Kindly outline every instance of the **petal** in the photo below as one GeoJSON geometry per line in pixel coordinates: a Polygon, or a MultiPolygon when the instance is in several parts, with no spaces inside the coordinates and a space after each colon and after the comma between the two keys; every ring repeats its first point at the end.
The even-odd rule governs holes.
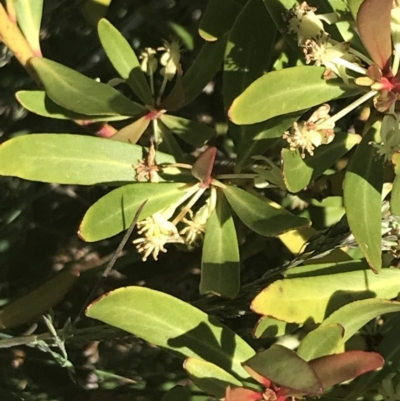
{"type": "Polygon", "coordinates": [[[386,73],[390,70],[390,58],[392,53],[391,34],[391,27],[390,23],[391,19],[391,12],[393,0],[364,0],[359,9],[357,16],[357,26],[360,37],[364,45],[368,51],[373,61],[386,73]]]}

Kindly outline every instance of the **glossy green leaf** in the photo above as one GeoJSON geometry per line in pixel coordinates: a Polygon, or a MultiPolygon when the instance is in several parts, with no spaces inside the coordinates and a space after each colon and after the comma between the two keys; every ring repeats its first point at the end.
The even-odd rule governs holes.
{"type": "MultiPolygon", "coordinates": [[[[347,304],[356,300],[371,298],[381,298],[390,299],[396,297],[399,291],[400,279],[400,270],[387,268],[382,270],[378,276],[370,270],[362,270],[322,276],[277,280],[266,288],[255,297],[251,305],[254,312],[281,320],[294,323],[302,323],[311,318],[317,323],[321,322],[334,311],[347,304]]],[[[342,322],[329,322],[333,324],[342,322]]]]}
{"type": "Polygon", "coordinates": [[[110,22],[105,19],[101,19],[98,25],[98,32],[101,43],[107,56],[117,72],[127,83],[133,91],[144,104],[148,105],[152,105],[154,101],[149,85],[141,68],[137,56],[125,38],[110,22]]]}
{"type": "Polygon", "coordinates": [[[223,325],[217,320],[189,304],[167,294],[147,288],[133,286],[117,289],[107,294],[91,304],[86,311],[86,315],[131,333],[149,342],[184,356],[199,358],[214,364],[218,366],[237,377],[249,377],[240,364],[254,355],[254,350],[242,339],[227,327],[223,325]]]}
{"type": "Polygon", "coordinates": [[[229,35],[225,34],[215,42],[208,42],[204,43],[201,49],[191,64],[188,70],[184,73],[183,80],[183,84],[185,95],[185,104],[187,104],[194,100],[203,90],[206,86],[213,78],[218,71],[222,63],[226,44],[229,35]]]}
{"type": "Polygon", "coordinates": [[[237,124],[252,124],[267,120],[273,117],[306,109],[328,101],[343,97],[347,97],[356,95],[361,92],[360,87],[352,86],[346,86],[342,80],[336,79],[327,80],[323,79],[324,67],[306,66],[299,66],[288,68],[278,71],[273,71],[266,74],[255,81],[238,97],[234,101],[229,110],[229,116],[232,121],[237,124]]]}
{"type": "Polygon", "coordinates": [[[202,390],[207,394],[211,395],[217,398],[224,398],[227,386],[235,387],[239,387],[243,384],[233,376],[218,366],[207,361],[195,358],[187,358],[184,363],[184,367],[188,374],[190,379],[202,390]]]}
{"type": "Polygon", "coordinates": [[[56,276],[28,294],[9,304],[0,310],[0,329],[7,329],[30,322],[34,319],[46,312],[60,302],[76,281],[79,276],[79,271],[75,270],[66,270],[56,275],[56,276]]]}
{"type": "MultiPolygon", "coordinates": [[[[322,323],[320,327],[315,330],[316,331],[321,329],[327,325],[337,323],[344,327],[345,331],[344,336],[341,343],[338,344],[339,347],[351,338],[355,334],[366,324],[371,320],[381,315],[388,313],[400,312],[400,302],[374,298],[372,299],[366,299],[352,302],[344,306],[333,313],[326,319],[322,323]]],[[[380,274],[386,270],[385,268],[380,274]]]]}
{"type": "Polygon", "coordinates": [[[339,324],[335,323],[330,325],[322,326],[316,330],[309,332],[302,340],[297,351],[298,355],[307,361],[327,355],[328,355],[334,352],[342,342],[344,334],[344,327],[339,324]]]}
{"type": "MultiPolygon", "coordinates": [[[[113,141],[103,138],[66,134],[31,134],[29,135],[16,137],[0,145],[0,175],[20,177],[29,180],[65,184],[71,184],[90,185],[102,183],[121,182],[136,182],[134,166],[143,156],[143,148],[139,146],[113,141]]],[[[157,152],[157,163],[174,163],[175,159],[172,156],[157,152]]],[[[176,169],[167,169],[173,174],[176,169]]]]}
{"type": "Polygon", "coordinates": [[[42,55],[40,45],[40,28],[42,16],[43,8],[43,0],[14,0],[13,2],[15,9],[17,17],[18,24],[20,28],[28,42],[31,48],[35,55],[40,57],[42,55]]]}
{"type": "Polygon", "coordinates": [[[263,200],[239,188],[232,186],[226,186],[223,190],[226,197],[232,208],[244,224],[260,235],[269,236],[276,236],[287,231],[302,227],[309,226],[309,220],[296,216],[290,213],[283,208],[275,204],[271,205],[271,201],[267,199],[263,200]]]}
{"type": "Polygon", "coordinates": [[[241,139],[236,147],[238,152],[236,165],[235,166],[235,171],[239,172],[254,162],[252,158],[254,156],[264,154],[268,149],[276,144],[277,139],[281,138],[284,132],[301,116],[302,112],[298,112],[276,117],[260,123],[250,125],[236,126],[240,130],[241,139]]]}
{"type": "Polygon", "coordinates": [[[265,317],[261,317],[255,326],[252,333],[254,338],[273,338],[289,334],[296,330],[299,326],[296,324],[292,324],[275,319],[268,316],[263,316],[265,317]]]}
{"type": "Polygon", "coordinates": [[[175,134],[180,138],[191,145],[195,147],[199,147],[203,146],[206,142],[216,135],[216,132],[210,127],[204,124],[186,119],[181,117],[174,116],[166,114],[161,115],[161,121],[175,134]]]}
{"type": "Polygon", "coordinates": [[[130,118],[129,116],[117,115],[103,116],[95,116],[93,115],[89,116],[71,111],[62,107],[55,103],[47,96],[45,91],[18,91],[16,94],[16,98],[21,105],[29,111],[44,117],[57,119],[78,120],[90,120],[91,122],[104,121],[115,121],[124,120],[130,118]]]}
{"type": "Polygon", "coordinates": [[[109,138],[109,139],[132,144],[136,144],[143,134],[149,125],[151,120],[144,116],[120,129],[119,131],[109,138]]]}
{"type": "Polygon", "coordinates": [[[199,33],[202,38],[207,41],[214,41],[224,34],[229,31],[241,9],[240,5],[235,0],[209,0],[199,25],[199,33]]]}
{"type": "Polygon", "coordinates": [[[216,208],[207,221],[202,254],[201,276],[200,289],[200,294],[213,293],[222,296],[233,298],[238,294],[240,287],[240,260],[237,236],[235,227],[229,206],[222,193],[218,193],[217,203],[216,208]]]}
{"type": "Polygon", "coordinates": [[[162,397],[162,401],[189,401],[191,400],[191,396],[190,391],[188,388],[183,386],[177,385],[171,389],[162,397]]]}
{"type": "Polygon", "coordinates": [[[322,393],[322,389],[321,384],[313,369],[309,366],[307,362],[300,357],[293,351],[280,345],[274,344],[268,349],[258,353],[245,362],[245,366],[256,372],[260,376],[268,379],[280,387],[284,387],[294,391],[289,392],[303,394],[318,395],[322,393]]]}
{"type": "Polygon", "coordinates": [[[322,145],[316,149],[313,156],[308,155],[303,159],[298,151],[293,151],[286,149],[282,149],[283,174],[285,183],[289,191],[295,193],[300,191],[307,187],[310,182],[322,174],[340,158],[360,142],[361,138],[359,135],[351,134],[337,133],[332,143],[326,145],[322,145]]]}
{"type": "Polygon", "coordinates": [[[359,246],[372,269],[377,273],[381,268],[381,196],[383,181],[383,165],[382,161],[376,157],[376,151],[370,144],[371,140],[379,143],[380,122],[378,121],[371,127],[364,136],[362,141],[356,150],[348,165],[345,176],[344,183],[344,201],[348,222],[351,230],[359,246]]]}
{"type": "Polygon", "coordinates": [[[47,59],[34,57],[30,61],[43,84],[47,94],[54,102],[63,107],[74,112],[90,115],[112,115],[137,116],[146,114],[148,109],[130,100],[121,93],[109,85],[96,81],[81,74],[67,67],[47,59]]]}
{"type": "Polygon", "coordinates": [[[391,192],[390,205],[390,209],[392,214],[396,216],[400,216],[400,153],[395,153],[392,158],[392,162],[394,166],[396,176],[393,182],[393,187],[391,192]]]}
{"type": "Polygon", "coordinates": [[[79,230],[80,237],[86,241],[90,242],[97,241],[110,237],[128,229],[137,211],[144,201],[148,200],[139,217],[142,220],[178,201],[185,193],[185,185],[181,183],[135,183],[120,187],[110,192],[92,205],[86,213],[81,223],[79,230]]]}

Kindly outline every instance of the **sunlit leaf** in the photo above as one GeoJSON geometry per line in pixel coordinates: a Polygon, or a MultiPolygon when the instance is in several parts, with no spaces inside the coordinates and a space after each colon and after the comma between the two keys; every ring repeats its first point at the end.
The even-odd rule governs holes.
{"type": "Polygon", "coordinates": [[[149,125],[151,120],[144,116],[120,129],[117,133],[110,137],[110,139],[133,144],[136,144],[149,125]]]}
{"type": "Polygon", "coordinates": [[[381,268],[381,222],[382,218],[381,209],[381,194],[383,182],[383,164],[381,160],[376,157],[376,151],[370,144],[371,140],[379,143],[380,122],[378,121],[370,128],[364,136],[362,141],[356,150],[348,165],[345,176],[344,183],[344,202],[348,221],[351,231],[372,269],[377,273],[381,268]]]}
{"type": "Polygon", "coordinates": [[[146,114],[148,109],[130,100],[121,93],[109,85],[96,81],[81,74],[67,67],[47,59],[35,57],[29,60],[40,78],[45,88],[47,95],[57,104],[69,110],[79,113],[90,115],[113,115],[118,114],[128,116],[137,116],[146,114]]]}
{"type": "Polygon", "coordinates": [[[184,367],[192,381],[202,390],[207,394],[211,395],[217,398],[222,398],[225,396],[226,388],[229,386],[233,386],[238,387],[242,385],[240,381],[230,374],[216,365],[207,361],[195,358],[187,358],[184,363],[184,367]]]}
{"type": "Polygon", "coordinates": [[[240,258],[236,231],[229,206],[223,194],[219,192],[216,208],[207,221],[202,254],[202,260],[200,290],[200,294],[213,293],[223,296],[232,298],[236,296],[240,288],[240,258]]]}
{"type": "Polygon", "coordinates": [[[360,87],[354,86],[347,86],[339,79],[326,80],[322,77],[325,71],[325,67],[300,66],[267,73],[255,81],[238,97],[234,101],[229,110],[229,116],[232,121],[237,124],[254,124],[280,115],[307,109],[325,102],[342,97],[346,97],[353,96],[361,92],[360,87]]]}
{"type": "Polygon", "coordinates": [[[119,74],[127,83],[133,91],[145,105],[152,105],[154,101],[150,88],[144,74],[141,69],[140,64],[136,55],[126,39],[123,36],[110,22],[104,19],[101,19],[98,25],[98,32],[101,43],[111,63],[119,74]]]}
{"type": "Polygon", "coordinates": [[[243,340],[228,328],[212,317],[189,304],[167,294],[143,287],[136,287],[132,286],[118,289],[107,294],[91,304],[86,311],[87,316],[127,331],[149,342],[184,356],[199,358],[214,364],[218,366],[237,377],[249,377],[240,364],[254,355],[254,350],[243,340]]]}
{"type": "Polygon", "coordinates": [[[185,193],[184,191],[185,185],[181,183],[137,183],[135,184],[125,185],[110,192],[92,205],[86,213],[81,223],[79,230],[80,237],[86,241],[91,242],[101,240],[110,237],[128,229],[137,211],[144,201],[148,200],[139,217],[142,220],[150,216],[156,212],[166,208],[181,198],[185,193]]]}
{"type": "MultiPolygon", "coordinates": [[[[370,270],[351,271],[346,273],[309,277],[278,280],[271,284],[256,296],[251,305],[254,312],[281,320],[294,323],[302,323],[311,318],[317,323],[321,322],[334,311],[353,301],[368,298],[381,298],[390,299],[398,295],[400,282],[400,271],[396,269],[385,268],[377,275],[370,270]]],[[[334,321],[330,323],[342,323],[334,321]]]]}
{"type": "Polygon", "coordinates": [[[307,219],[296,216],[290,213],[278,205],[274,204],[267,199],[263,200],[239,188],[232,186],[226,186],[223,190],[226,197],[232,208],[245,225],[246,225],[254,231],[261,235],[270,236],[276,236],[282,233],[296,228],[308,226],[309,222],[307,219]]]}
{"type": "Polygon", "coordinates": [[[292,324],[285,322],[266,316],[260,318],[253,330],[253,337],[258,338],[272,338],[281,336],[287,334],[289,334],[295,330],[299,327],[297,324],[292,324]]]}

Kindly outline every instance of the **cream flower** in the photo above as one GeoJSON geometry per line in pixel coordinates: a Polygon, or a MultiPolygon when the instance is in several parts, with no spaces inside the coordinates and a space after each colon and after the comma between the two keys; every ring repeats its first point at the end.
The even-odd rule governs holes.
{"type": "Polygon", "coordinates": [[[165,67],[160,70],[161,75],[165,77],[168,81],[172,80],[175,75],[180,69],[180,60],[181,54],[180,44],[178,40],[173,40],[170,42],[164,40],[164,47],[157,49],[160,50],[164,50],[164,52],[161,56],[160,63],[165,67]]]}

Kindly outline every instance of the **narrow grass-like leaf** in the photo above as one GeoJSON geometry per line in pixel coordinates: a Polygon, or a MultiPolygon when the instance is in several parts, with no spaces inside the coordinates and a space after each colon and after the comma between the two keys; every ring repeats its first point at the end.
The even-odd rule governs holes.
{"type": "Polygon", "coordinates": [[[153,105],[154,101],[150,88],[144,74],[141,69],[140,64],[136,55],[126,39],[123,36],[110,22],[105,19],[101,19],[98,25],[98,32],[101,43],[111,63],[119,74],[127,83],[133,91],[144,104],[149,105],[153,105]]]}
{"type": "Polygon", "coordinates": [[[244,224],[260,235],[269,236],[276,236],[287,231],[302,227],[309,226],[309,220],[296,216],[290,213],[283,208],[276,204],[271,205],[272,202],[267,199],[263,200],[239,188],[232,186],[226,186],[223,190],[226,197],[232,208],[244,224]]]}
{"type": "MultiPolygon", "coordinates": [[[[121,182],[136,182],[136,175],[133,167],[143,156],[143,148],[139,146],[113,141],[103,138],[66,134],[31,134],[29,135],[16,137],[0,145],[0,175],[14,176],[29,180],[65,184],[71,184],[90,185],[102,183],[121,182]]],[[[175,159],[171,156],[157,152],[157,163],[174,163],[175,159]]]]}
{"type": "Polygon", "coordinates": [[[195,358],[187,358],[184,363],[184,367],[192,381],[202,390],[206,393],[220,399],[224,398],[227,386],[235,387],[239,387],[243,384],[233,376],[218,366],[210,362],[195,358]]]}
{"type": "Polygon", "coordinates": [[[34,57],[30,61],[36,72],[40,78],[45,88],[47,95],[57,104],[67,109],[78,113],[90,115],[113,115],[118,114],[126,116],[137,116],[146,114],[148,109],[130,100],[120,92],[109,85],[96,81],[81,74],[67,67],[47,59],[34,57]]]}
{"type": "Polygon", "coordinates": [[[318,147],[312,157],[308,155],[303,159],[298,151],[293,151],[286,149],[282,149],[283,174],[285,183],[289,191],[294,193],[298,192],[307,187],[310,182],[325,172],[330,167],[341,157],[354,147],[361,139],[360,135],[351,134],[337,133],[332,143],[318,147]]]}
{"type": "Polygon", "coordinates": [[[344,200],[348,222],[351,230],[359,246],[372,269],[377,273],[381,268],[381,222],[382,218],[381,211],[381,194],[383,182],[383,164],[381,160],[376,157],[376,151],[370,144],[371,141],[379,142],[380,121],[377,121],[373,126],[369,128],[362,141],[358,146],[348,165],[345,176],[344,183],[344,200]]]}
{"type": "Polygon", "coordinates": [[[129,227],[137,211],[144,201],[148,200],[139,217],[142,220],[150,216],[156,212],[166,208],[178,200],[185,194],[185,185],[181,183],[136,183],[123,186],[112,191],[93,204],[86,213],[81,223],[79,230],[80,237],[86,241],[90,242],[97,241],[116,235],[129,227]]]}
{"type": "Polygon", "coordinates": [[[41,56],[40,39],[40,28],[42,16],[43,8],[43,0],[15,0],[13,1],[17,17],[18,24],[20,28],[36,56],[41,56]]]}
{"type": "Polygon", "coordinates": [[[232,298],[236,296],[240,288],[240,258],[236,231],[229,206],[223,194],[218,192],[217,207],[207,221],[206,229],[202,253],[202,260],[200,290],[200,294],[211,293],[232,298]]]}
{"type": "Polygon", "coordinates": [[[64,108],[55,103],[47,96],[45,91],[37,91],[19,91],[16,93],[16,97],[19,103],[30,112],[40,115],[40,116],[57,119],[76,120],[88,120],[92,122],[103,121],[116,121],[128,119],[131,116],[113,115],[108,116],[104,115],[99,116],[91,115],[90,116],[74,112],[64,108]]]}
{"type": "MultiPolygon", "coordinates": [[[[295,323],[302,323],[311,318],[317,323],[321,322],[334,311],[347,304],[354,301],[369,298],[381,298],[390,299],[396,297],[399,292],[400,280],[400,271],[396,269],[385,268],[377,275],[370,270],[362,270],[336,274],[319,276],[278,280],[273,283],[256,296],[251,305],[254,312],[264,315],[270,316],[283,321],[295,323]]],[[[342,323],[334,321],[330,323],[342,323]]]]}
{"type": "Polygon", "coordinates": [[[108,293],[94,302],[87,308],[86,315],[131,333],[149,342],[184,356],[199,358],[214,364],[218,366],[237,377],[249,377],[240,364],[254,355],[254,350],[240,337],[217,320],[191,305],[167,294],[147,288],[132,286],[118,289],[108,293]]]}
{"type": "Polygon", "coordinates": [[[229,116],[232,121],[237,124],[252,124],[267,120],[273,117],[310,108],[317,105],[334,99],[356,95],[362,91],[359,86],[347,86],[339,79],[326,80],[322,77],[325,69],[322,67],[298,66],[296,67],[288,68],[278,71],[273,71],[266,74],[255,81],[238,97],[234,101],[229,110],[229,116]]]}

